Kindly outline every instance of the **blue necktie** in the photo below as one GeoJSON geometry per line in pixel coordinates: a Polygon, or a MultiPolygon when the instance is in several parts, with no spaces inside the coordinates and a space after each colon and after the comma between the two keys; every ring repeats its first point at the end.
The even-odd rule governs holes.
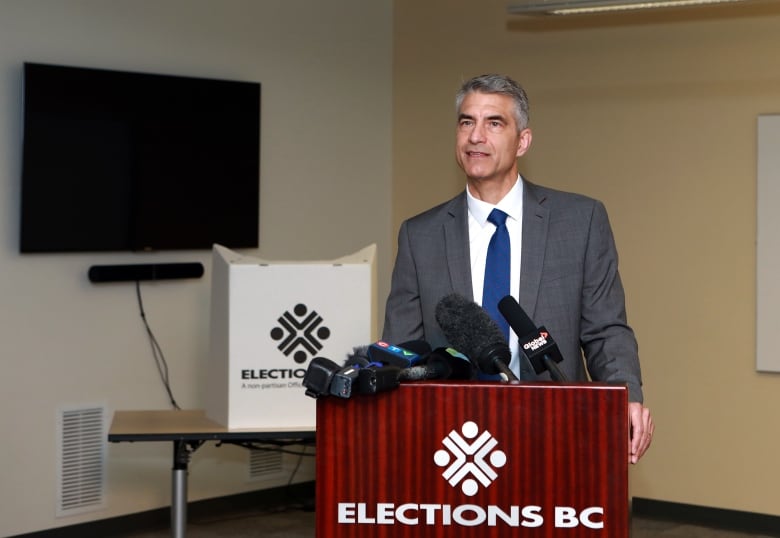
{"type": "Polygon", "coordinates": [[[482,306],[496,322],[508,341],[509,333],[509,325],[498,309],[498,303],[501,299],[510,294],[510,276],[511,264],[509,235],[506,225],[507,214],[498,209],[493,209],[487,220],[495,225],[496,229],[489,243],[486,260],[484,285],[483,290],[482,306]]]}

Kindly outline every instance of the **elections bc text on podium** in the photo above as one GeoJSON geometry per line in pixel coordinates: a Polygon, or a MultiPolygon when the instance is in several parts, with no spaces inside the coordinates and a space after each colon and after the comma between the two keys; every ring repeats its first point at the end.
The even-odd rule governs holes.
{"type": "Polygon", "coordinates": [[[341,362],[356,344],[370,342],[375,321],[376,278],[375,273],[376,246],[372,245],[348,256],[332,260],[307,262],[273,262],[243,255],[216,244],[213,248],[211,307],[211,342],[206,413],[209,418],[231,429],[315,430],[315,401],[305,396],[302,380],[310,361],[318,355],[341,362]]]}

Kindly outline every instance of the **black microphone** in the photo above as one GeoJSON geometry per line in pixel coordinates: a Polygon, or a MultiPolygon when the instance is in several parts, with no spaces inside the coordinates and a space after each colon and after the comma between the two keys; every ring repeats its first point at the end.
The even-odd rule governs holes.
{"type": "Polygon", "coordinates": [[[347,355],[347,358],[342,367],[332,373],[328,390],[329,394],[343,398],[350,398],[353,392],[357,392],[359,369],[368,366],[371,362],[368,351],[369,345],[353,347],[353,351],[347,355]]]}
{"type": "Polygon", "coordinates": [[[402,379],[430,379],[437,374],[421,367],[411,366],[420,362],[424,356],[431,352],[431,345],[421,340],[412,340],[397,346],[381,341],[368,345],[355,346],[341,368],[329,359],[319,358],[314,359],[304,378],[304,384],[307,389],[307,395],[316,398],[322,396],[332,395],[347,399],[356,394],[374,394],[396,388],[402,379]]]}
{"type": "Polygon", "coordinates": [[[330,394],[343,398],[350,398],[357,385],[359,373],[360,369],[369,364],[364,364],[360,362],[352,362],[344,366],[333,374],[329,390],[330,394]]]}
{"type": "Polygon", "coordinates": [[[438,379],[473,379],[475,375],[475,367],[467,357],[453,348],[440,347],[432,351],[423,357],[417,365],[402,370],[400,380],[405,381],[429,380],[438,379]]]}
{"type": "Polygon", "coordinates": [[[330,395],[330,386],[334,376],[342,368],[332,360],[322,357],[314,357],[310,363],[305,373],[302,381],[306,391],[306,395],[315,398],[330,395]]]}
{"type": "Polygon", "coordinates": [[[436,307],[435,316],[438,323],[449,343],[469,357],[484,374],[491,375],[501,374],[505,381],[518,379],[508,366],[511,359],[511,353],[505,338],[501,330],[495,322],[483,308],[474,302],[458,294],[453,294],[443,297],[436,307]]]}
{"type": "Polygon", "coordinates": [[[498,302],[498,309],[518,336],[520,350],[530,361],[537,375],[547,370],[550,374],[552,380],[562,382],[568,381],[566,377],[556,364],[564,360],[557,345],[549,333],[543,326],[537,327],[515,299],[511,296],[506,296],[498,302]]]}
{"type": "Polygon", "coordinates": [[[446,379],[467,380],[474,379],[476,375],[475,367],[468,357],[451,347],[440,347],[432,351],[425,359],[425,365],[429,370],[437,373],[439,379],[446,379]]]}
{"type": "Polygon", "coordinates": [[[373,394],[397,388],[400,382],[402,368],[396,366],[380,365],[376,363],[371,363],[370,365],[359,369],[357,379],[357,392],[361,394],[373,394]]]}
{"type": "Polygon", "coordinates": [[[368,345],[354,347],[341,368],[329,372],[328,387],[323,387],[321,381],[312,392],[316,394],[325,395],[329,394],[347,399],[356,394],[374,394],[396,388],[402,379],[421,379],[430,378],[427,370],[419,371],[418,367],[410,366],[419,363],[422,355],[431,352],[431,347],[427,342],[419,340],[405,342],[398,346],[381,341],[368,345]]]}

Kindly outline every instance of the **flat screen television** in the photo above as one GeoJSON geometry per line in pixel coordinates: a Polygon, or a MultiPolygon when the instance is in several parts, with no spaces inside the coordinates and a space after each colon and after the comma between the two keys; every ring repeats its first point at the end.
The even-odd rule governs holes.
{"type": "Polygon", "coordinates": [[[24,63],[24,119],[21,200],[20,252],[75,252],[210,249],[215,242],[231,248],[258,247],[259,209],[260,83],[153,74],[30,63],[24,63]]]}

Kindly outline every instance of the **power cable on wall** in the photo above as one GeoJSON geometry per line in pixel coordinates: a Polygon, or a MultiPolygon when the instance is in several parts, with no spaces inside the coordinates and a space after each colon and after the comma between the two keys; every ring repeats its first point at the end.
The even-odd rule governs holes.
{"type": "Polygon", "coordinates": [[[168,367],[164,354],[148,323],[144,309],[140,287],[140,281],[136,280],[136,293],[141,317],[151,345],[153,357],[165,389],[167,393],[172,406],[177,410],[181,409],[174,397],[170,385],[168,367]]]}

